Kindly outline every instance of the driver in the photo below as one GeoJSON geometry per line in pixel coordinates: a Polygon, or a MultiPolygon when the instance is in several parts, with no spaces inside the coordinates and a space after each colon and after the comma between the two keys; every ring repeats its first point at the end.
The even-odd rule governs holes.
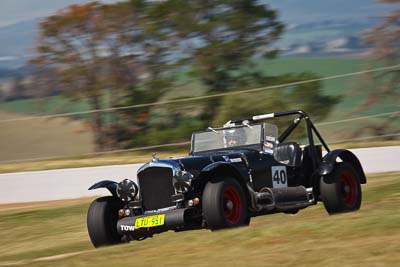
{"type": "Polygon", "coordinates": [[[242,146],[246,144],[246,134],[243,128],[231,128],[233,129],[225,130],[224,133],[224,142],[226,147],[231,147],[242,146]]]}

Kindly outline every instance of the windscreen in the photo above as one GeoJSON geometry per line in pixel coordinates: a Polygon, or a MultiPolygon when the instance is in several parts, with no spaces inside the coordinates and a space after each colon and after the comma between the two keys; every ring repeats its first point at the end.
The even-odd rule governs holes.
{"type": "Polygon", "coordinates": [[[195,133],[193,135],[192,151],[197,152],[231,148],[247,146],[256,145],[261,143],[262,128],[261,124],[258,124],[250,126],[242,126],[219,129],[211,130],[195,133]]]}

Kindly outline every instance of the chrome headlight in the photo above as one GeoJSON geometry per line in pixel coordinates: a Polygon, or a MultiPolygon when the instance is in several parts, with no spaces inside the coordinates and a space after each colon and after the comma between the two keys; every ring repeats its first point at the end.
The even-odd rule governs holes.
{"type": "Polygon", "coordinates": [[[124,180],[120,182],[117,186],[117,188],[116,192],[118,196],[122,201],[127,202],[134,200],[138,192],[138,186],[132,181],[128,179],[124,179],[124,180]]]}
{"type": "Polygon", "coordinates": [[[194,176],[190,173],[186,171],[181,170],[177,172],[176,172],[173,178],[173,185],[177,193],[184,193],[188,191],[191,185],[191,182],[194,176]]]}

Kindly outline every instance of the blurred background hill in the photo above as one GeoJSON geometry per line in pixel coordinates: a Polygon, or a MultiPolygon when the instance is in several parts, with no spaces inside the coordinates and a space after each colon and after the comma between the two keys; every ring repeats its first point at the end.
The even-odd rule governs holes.
{"type": "MultiPolygon", "coordinates": [[[[388,64],[385,58],[372,54],[376,43],[365,41],[368,30],[381,23],[386,14],[399,9],[398,4],[389,4],[361,0],[351,1],[337,0],[328,2],[291,0],[287,1],[250,1],[252,8],[267,7],[258,9],[260,22],[265,17],[270,24],[261,30],[254,31],[254,46],[238,37],[226,37],[219,27],[226,27],[216,14],[215,24],[206,24],[219,34],[214,41],[208,41],[211,32],[200,20],[185,24],[189,18],[170,15],[183,10],[193,13],[192,6],[172,1],[151,2],[141,1],[102,1],[86,8],[98,15],[91,17],[81,10],[81,14],[68,13],[68,6],[78,3],[82,8],[91,1],[55,0],[38,1],[34,6],[29,0],[4,1],[0,4],[0,116],[5,120],[34,115],[75,113],[62,118],[13,121],[0,124],[0,161],[52,156],[70,156],[99,151],[130,148],[189,140],[192,131],[201,130],[210,125],[218,126],[229,118],[249,114],[270,112],[293,108],[303,108],[310,112],[317,122],[331,122],[350,118],[395,112],[399,110],[399,85],[388,87],[386,82],[393,77],[383,78],[384,84],[376,80],[374,75],[355,76],[312,83],[305,85],[237,96],[229,96],[207,100],[129,109],[111,112],[74,114],[90,110],[149,103],[249,89],[346,73],[398,63],[394,61],[388,64]],[[50,23],[62,23],[49,18],[80,17],[80,24],[58,24],[67,33],[78,34],[73,30],[88,26],[99,16],[108,28],[102,28],[101,34],[110,39],[114,38],[124,18],[128,24],[125,29],[133,29],[151,21],[157,26],[153,29],[145,29],[149,34],[134,41],[115,39],[108,52],[92,60],[102,69],[87,64],[80,70],[99,74],[94,89],[88,90],[89,84],[82,86],[86,79],[65,69],[75,69],[67,56],[61,66],[39,70],[45,66],[54,66],[60,62],[37,62],[39,49],[52,37],[44,32],[54,31],[50,23]],[[176,44],[186,43],[189,39],[193,47],[185,50],[176,44]],[[227,53],[230,48],[234,52],[236,44],[243,52],[227,53]],[[173,23],[168,27],[158,23],[164,20],[173,23]],[[170,32],[180,33],[172,38],[170,32]],[[93,95],[97,96],[95,105],[93,95]]],[[[400,130],[399,116],[393,115],[351,122],[321,126],[321,132],[330,142],[377,136],[391,141],[400,130]]],[[[236,29],[235,20],[241,25],[248,23],[244,13],[232,14],[231,30],[236,29]]],[[[225,5],[220,12],[229,12],[229,8],[242,13],[247,7],[225,5]]],[[[106,50],[103,42],[97,48],[100,54],[106,50]]],[[[40,55],[49,57],[47,50],[40,55]]]]}
{"type": "MultiPolygon", "coordinates": [[[[377,2],[361,0],[349,1],[340,0],[325,2],[314,0],[307,1],[295,0],[282,1],[276,0],[267,1],[263,1],[278,10],[281,19],[287,26],[287,31],[283,34],[282,38],[276,45],[284,51],[283,55],[293,55],[324,56],[334,54],[364,53],[366,46],[362,44],[360,33],[370,28],[376,24],[380,14],[391,9],[391,6],[378,4],[377,2]]],[[[72,4],[83,4],[91,1],[81,0],[59,0],[55,1],[41,0],[32,5],[29,0],[19,0],[15,1],[5,0],[1,3],[0,18],[0,67],[2,72],[23,66],[33,49],[40,19],[51,14],[60,9],[72,4]]],[[[115,0],[103,1],[103,3],[118,2],[115,0]]]]}

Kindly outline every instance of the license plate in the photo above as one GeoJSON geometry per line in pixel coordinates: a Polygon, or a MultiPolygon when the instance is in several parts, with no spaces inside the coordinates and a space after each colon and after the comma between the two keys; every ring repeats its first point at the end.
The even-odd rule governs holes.
{"type": "Polygon", "coordinates": [[[158,215],[147,216],[145,217],[139,218],[135,220],[135,229],[143,228],[154,227],[164,225],[165,215],[166,214],[160,214],[158,215]]]}

